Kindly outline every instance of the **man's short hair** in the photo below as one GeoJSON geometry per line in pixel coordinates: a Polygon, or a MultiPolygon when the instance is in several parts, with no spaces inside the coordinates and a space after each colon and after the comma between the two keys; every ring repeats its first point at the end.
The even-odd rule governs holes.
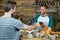
{"type": "Polygon", "coordinates": [[[14,1],[6,1],[3,6],[3,8],[5,12],[9,12],[11,10],[9,9],[14,9],[16,5],[16,2],[14,1]]]}
{"type": "Polygon", "coordinates": [[[45,24],[43,22],[39,22],[40,25],[45,24]]]}
{"type": "Polygon", "coordinates": [[[39,6],[41,7],[45,7],[47,10],[48,6],[45,4],[43,3],[39,6]]]}

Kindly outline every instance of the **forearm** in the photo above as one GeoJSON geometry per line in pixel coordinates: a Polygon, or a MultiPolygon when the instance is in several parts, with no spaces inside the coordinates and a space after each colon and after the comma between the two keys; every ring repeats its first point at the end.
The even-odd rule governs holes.
{"type": "Polygon", "coordinates": [[[36,26],[32,25],[28,28],[28,30],[32,30],[36,28],[36,26]]]}
{"type": "Polygon", "coordinates": [[[60,32],[56,32],[52,31],[51,34],[59,34],[60,36],[60,32]]]}
{"type": "Polygon", "coordinates": [[[24,28],[22,29],[31,30],[32,30],[38,27],[40,25],[37,24],[32,25],[28,26],[30,25],[24,25],[24,28]]]}
{"type": "Polygon", "coordinates": [[[28,30],[32,30],[40,26],[39,24],[35,23],[35,24],[30,26],[28,30]]]}
{"type": "Polygon", "coordinates": [[[24,24],[24,25],[23,29],[26,30],[28,30],[29,26],[29,25],[24,24]]]}

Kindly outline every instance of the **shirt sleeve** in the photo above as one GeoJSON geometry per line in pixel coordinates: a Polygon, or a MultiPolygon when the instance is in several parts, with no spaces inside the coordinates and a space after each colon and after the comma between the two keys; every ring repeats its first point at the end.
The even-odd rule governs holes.
{"type": "Polygon", "coordinates": [[[15,20],[14,27],[20,30],[21,29],[25,26],[24,25],[20,20],[17,20],[16,22],[15,20]]]}
{"type": "Polygon", "coordinates": [[[50,22],[49,20],[49,25],[48,26],[52,28],[53,28],[53,21],[52,16],[49,16],[50,22]]]}

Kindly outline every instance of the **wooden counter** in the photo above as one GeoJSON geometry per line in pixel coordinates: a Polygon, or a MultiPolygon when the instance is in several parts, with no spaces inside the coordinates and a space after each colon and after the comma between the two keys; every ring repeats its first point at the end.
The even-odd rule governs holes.
{"type": "Polygon", "coordinates": [[[43,40],[40,38],[25,38],[22,40],[43,40]]]}

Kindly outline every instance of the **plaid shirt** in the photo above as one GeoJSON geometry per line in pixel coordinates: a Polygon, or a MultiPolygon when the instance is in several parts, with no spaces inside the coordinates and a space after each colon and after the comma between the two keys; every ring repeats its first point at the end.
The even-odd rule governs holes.
{"type": "Polygon", "coordinates": [[[19,31],[18,31],[19,29],[22,29],[24,24],[20,20],[15,19],[11,17],[0,17],[0,40],[19,40],[19,31]],[[18,30],[17,30],[18,29],[18,30]]]}

